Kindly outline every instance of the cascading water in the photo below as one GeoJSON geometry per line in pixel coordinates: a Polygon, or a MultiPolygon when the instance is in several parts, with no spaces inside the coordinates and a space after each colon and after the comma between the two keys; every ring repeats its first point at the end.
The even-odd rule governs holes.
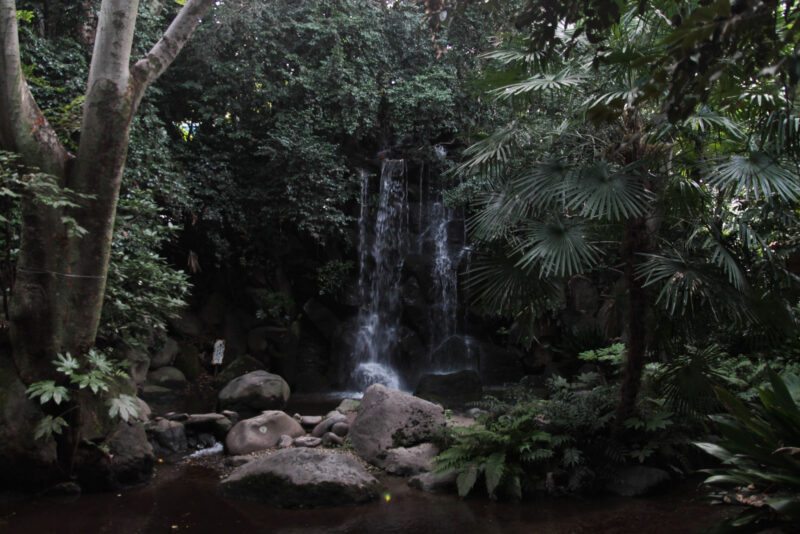
{"type": "MultiPolygon", "coordinates": [[[[458,266],[460,262],[460,251],[453,251],[448,238],[448,226],[453,219],[451,210],[443,205],[443,201],[431,202],[429,229],[434,245],[434,253],[432,273],[433,288],[435,293],[434,304],[430,309],[429,318],[431,337],[430,354],[434,354],[437,348],[456,333],[457,328],[458,288],[458,266]]],[[[434,366],[441,367],[449,367],[451,362],[439,362],[433,361],[434,366]]]]}
{"type": "MultiPolygon", "coordinates": [[[[430,341],[428,349],[429,363],[428,372],[447,372],[460,370],[472,366],[468,339],[459,335],[458,294],[458,271],[466,249],[463,245],[465,238],[464,226],[454,224],[458,219],[453,210],[445,206],[440,187],[438,191],[431,189],[427,205],[427,226],[422,230],[425,220],[420,216],[420,252],[423,238],[431,241],[433,258],[431,271],[432,285],[432,303],[428,314],[430,341]],[[460,235],[451,235],[451,227],[461,229],[460,235]]],[[[444,159],[447,153],[444,147],[437,144],[434,148],[438,159],[444,159]]],[[[420,195],[420,206],[425,199],[420,195]]]]}
{"type": "MultiPolygon", "coordinates": [[[[440,177],[430,166],[419,165],[419,173],[409,174],[405,160],[384,160],[379,181],[365,172],[362,177],[361,206],[359,221],[359,293],[361,305],[350,356],[343,369],[342,384],[359,392],[374,383],[381,383],[394,389],[413,389],[416,379],[424,373],[457,371],[475,367],[468,338],[464,336],[459,313],[458,272],[466,250],[463,218],[443,202],[440,177]],[[409,192],[416,204],[409,204],[409,192]]],[[[441,159],[446,156],[444,149],[437,146],[436,153],[441,159]]]]}
{"type": "Polygon", "coordinates": [[[363,177],[362,188],[362,202],[359,223],[360,252],[359,285],[362,307],[353,355],[354,367],[348,383],[361,391],[372,383],[381,383],[393,389],[401,388],[400,378],[391,365],[391,358],[396,349],[401,312],[400,286],[403,263],[407,252],[408,215],[406,169],[405,160],[385,160],[382,167],[379,189],[379,200],[374,221],[374,235],[370,231],[373,220],[370,216],[370,183],[368,174],[363,177]]]}

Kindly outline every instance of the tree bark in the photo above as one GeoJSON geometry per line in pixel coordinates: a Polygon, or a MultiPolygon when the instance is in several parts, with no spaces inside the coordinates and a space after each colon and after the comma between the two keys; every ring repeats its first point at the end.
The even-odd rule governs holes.
{"type": "Polygon", "coordinates": [[[638,217],[627,220],[626,235],[622,247],[622,259],[624,263],[624,274],[628,296],[628,334],[626,346],[626,355],[620,389],[620,397],[616,415],[616,427],[620,428],[624,421],[635,414],[635,405],[641,383],[641,378],[646,354],[647,336],[646,318],[647,310],[647,295],[636,275],[636,268],[641,261],[639,254],[650,250],[650,235],[645,217],[638,217]]]}

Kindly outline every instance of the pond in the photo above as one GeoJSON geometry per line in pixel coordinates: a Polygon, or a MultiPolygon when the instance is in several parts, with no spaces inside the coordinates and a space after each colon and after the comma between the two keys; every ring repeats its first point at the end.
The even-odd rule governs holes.
{"type": "Polygon", "coordinates": [[[0,532],[7,534],[49,533],[70,534],[139,534],[184,532],[216,534],[239,531],[291,534],[333,533],[496,534],[549,534],[700,533],[716,521],[732,514],[733,508],[709,506],[697,488],[697,480],[683,482],[657,497],[632,499],[603,497],[585,501],[569,499],[545,499],[518,504],[493,502],[480,498],[461,500],[451,495],[432,495],[407,487],[405,478],[383,477],[389,498],[363,506],[309,510],[278,510],[264,505],[221,499],[214,492],[219,475],[208,468],[184,463],[174,465],[160,464],[151,484],[115,493],[86,495],[75,498],[42,498],[12,503],[0,501],[0,532]]]}

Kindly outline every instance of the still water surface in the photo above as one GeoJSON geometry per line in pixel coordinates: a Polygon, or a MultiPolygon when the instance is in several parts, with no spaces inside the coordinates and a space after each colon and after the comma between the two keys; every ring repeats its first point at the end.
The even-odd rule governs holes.
{"type": "Polygon", "coordinates": [[[708,506],[696,488],[696,483],[686,482],[657,497],[637,499],[597,498],[587,501],[563,500],[540,500],[521,504],[497,503],[482,499],[460,500],[453,496],[427,494],[407,487],[404,479],[389,477],[382,479],[391,498],[359,507],[306,510],[279,510],[263,505],[222,499],[213,492],[219,476],[213,471],[198,466],[161,464],[152,484],[118,493],[87,495],[76,498],[46,498],[0,505],[0,534],[148,534],[190,532],[200,534],[252,533],[293,534],[329,533],[342,534],[500,534],[684,534],[699,533],[716,521],[733,513],[733,509],[708,506]]]}

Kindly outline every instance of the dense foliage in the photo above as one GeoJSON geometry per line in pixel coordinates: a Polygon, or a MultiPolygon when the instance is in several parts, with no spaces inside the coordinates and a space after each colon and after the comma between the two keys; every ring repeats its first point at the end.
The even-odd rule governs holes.
{"type": "MultiPolygon", "coordinates": [[[[468,108],[462,84],[472,58],[453,53],[437,58],[427,33],[421,28],[422,10],[413,2],[293,2],[220,3],[213,14],[217,24],[205,26],[164,82],[159,105],[162,117],[173,126],[172,137],[182,150],[193,205],[191,225],[184,242],[199,255],[201,268],[221,267],[270,276],[276,268],[293,273],[294,282],[307,287],[330,260],[342,265],[352,247],[349,233],[357,215],[356,203],[363,172],[374,173],[382,157],[432,158],[432,144],[451,141],[475,113],[468,108]]],[[[468,27],[458,27],[451,46],[460,50],[473,46],[478,37],[468,27]]]]}

